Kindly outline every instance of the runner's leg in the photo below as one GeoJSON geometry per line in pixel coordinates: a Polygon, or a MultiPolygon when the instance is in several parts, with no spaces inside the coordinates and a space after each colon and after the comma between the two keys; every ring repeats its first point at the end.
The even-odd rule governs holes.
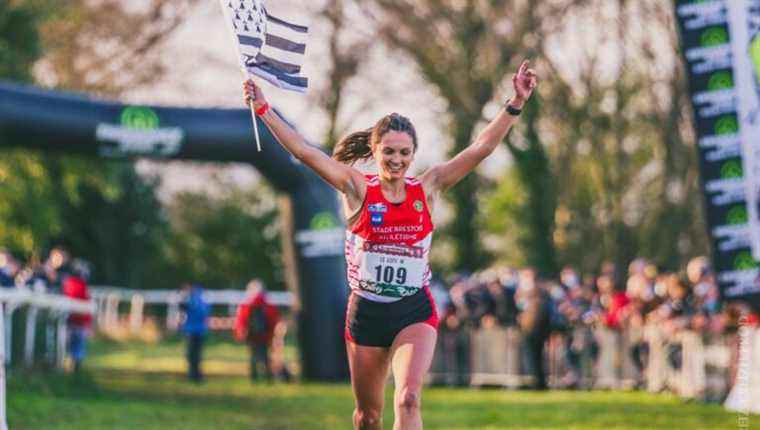
{"type": "Polygon", "coordinates": [[[354,428],[364,430],[375,430],[382,429],[382,417],[384,402],[384,390],[389,364],[389,352],[388,348],[363,346],[347,341],[347,350],[351,374],[351,379],[356,405],[353,415],[354,428]]]}
{"type": "Polygon", "coordinates": [[[391,347],[393,372],[395,385],[394,400],[394,409],[395,413],[394,430],[415,430],[422,429],[421,404],[421,394],[424,377],[431,365],[434,354],[437,332],[433,327],[426,323],[417,323],[404,328],[396,337],[391,347]]]}

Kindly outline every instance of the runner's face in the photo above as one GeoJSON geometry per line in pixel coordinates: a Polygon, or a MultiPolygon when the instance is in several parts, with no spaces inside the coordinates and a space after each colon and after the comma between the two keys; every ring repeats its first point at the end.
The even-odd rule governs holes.
{"type": "Polygon", "coordinates": [[[385,179],[397,179],[404,178],[405,174],[414,158],[414,145],[412,137],[405,132],[391,131],[385,133],[375,148],[373,154],[378,167],[378,171],[381,177],[385,179]]]}

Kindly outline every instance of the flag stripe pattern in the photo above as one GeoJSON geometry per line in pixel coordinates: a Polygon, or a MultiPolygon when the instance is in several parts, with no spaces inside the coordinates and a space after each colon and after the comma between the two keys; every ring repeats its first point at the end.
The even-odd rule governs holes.
{"type": "Polygon", "coordinates": [[[267,13],[267,19],[271,22],[287,27],[294,31],[305,34],[309,32],[307,27],[289,23],[283,20],[273,16],[267,13]]]}
{"type": "Polygon", "coordinates": [[[247,74],[258,76],[281,88],[302,92],[308,87],[308,79],[301,75],[303,61],[305,56],[308,28],[304,26],[291,23],[267,13],[263,0],[220,0],[225,16],[236,39],[241,60],[241,66],[247,74]]]}

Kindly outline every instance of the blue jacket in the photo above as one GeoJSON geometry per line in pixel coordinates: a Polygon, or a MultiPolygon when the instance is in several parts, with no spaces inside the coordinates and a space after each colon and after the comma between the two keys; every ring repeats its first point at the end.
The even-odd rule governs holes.
{"type": "Polygon", "coordinates": [[[186,314],[186,318],[181,330],[186,334],[191,335],[205,335],[208,329],[207,321],[210,311],[209,305],[204,301],[202,288],[198,286],[193,286],[187,300],[181,305],[186,314]]]}

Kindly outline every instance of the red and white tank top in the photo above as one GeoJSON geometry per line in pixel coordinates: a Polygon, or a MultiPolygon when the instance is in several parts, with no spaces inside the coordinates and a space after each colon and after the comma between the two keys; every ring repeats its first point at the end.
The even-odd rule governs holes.
{"type": "Polygon", "coordinates": [[[366,175],[367,190],[365,199],[356,223],[347,233],[345,249],[349,287],[357,294],[367,299],[380,302],[392,302],[414,294],[421,289],[429,286],[431,275],[429,256],[434,228],[424,191],[419,180],[412,178],[405,178],[406,197],[404,201],[397,204],[389,202],[382,193],[379,178],[375,175],[366,175]]]}

